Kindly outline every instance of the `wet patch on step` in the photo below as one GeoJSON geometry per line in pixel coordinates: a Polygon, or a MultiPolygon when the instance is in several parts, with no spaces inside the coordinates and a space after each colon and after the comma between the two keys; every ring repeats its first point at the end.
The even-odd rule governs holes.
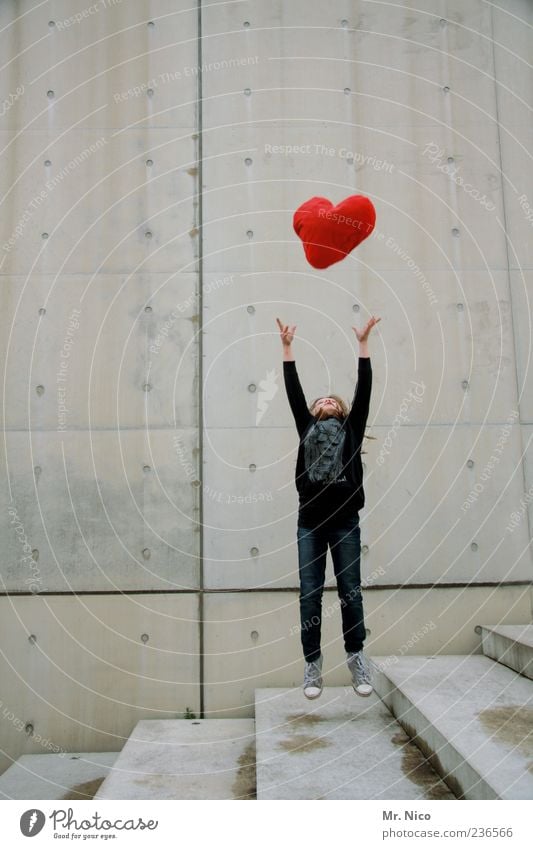
{"type": "Polygon", "coordinates": [[[103,782],[105,777],[102,777],[83,782],[72,787],[62,798],[62,800],[73,800],[92,799],[100,787],[103,782]]]}
{"type": "Polygon", "coordinates": [[[300,713],[301,714],[291,714],[287,715],[287,722],[291,727],[312,726],[325,720],[320,715],[300,713]]]}
{"type": "Polygon", "coordinates": [[[238,767],[236,777],[232,787],[233,798],[241,800],[252,800],[257,798],[256,783],[256,749],[255,742],[253,739],[247,746],[238,759],[238,767]]]}
{"type": "Polygon", "coordinates": [[[478,713],[478,717],[485,730],[489,732],[496,740],[519,750],[521,754],[527,757],[533,756],[533,707],[507,705],[483,710],[478,713]]]}
{"type": "Polygon", "coordinates": [[[296,734],[288,739],[279,742],[279,747],[290,753],[299,754],[311,751],[316,749],[328,747],[332,745],[329,741],[322,738],[316,738],[309,735],[301,734],[296,734]]]}
{"type": "Polygon", "coordinates": [[[407,778],[423,790],[423,798],[430,800],[451,799],[456,798],[446,784],[434,770],[421,752],[404,731],[397,731],[390,740],[394,744],[402,747],[402,758],[401,767],[402,771],[407,778]]]}

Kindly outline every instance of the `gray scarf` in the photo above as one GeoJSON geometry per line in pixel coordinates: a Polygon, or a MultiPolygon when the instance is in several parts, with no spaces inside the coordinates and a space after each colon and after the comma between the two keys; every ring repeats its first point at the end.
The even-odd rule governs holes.
{"type": "Polygon", "coordinates": [[[327,483],[335,480],[341,471],[342,463],[342,455],[345,436],[345,429],[342,422],[334,416],[323,420],[316,421],[309,431],[304,440],[304,447],[305,467],[310,481],[315,482],[327,483]]]}

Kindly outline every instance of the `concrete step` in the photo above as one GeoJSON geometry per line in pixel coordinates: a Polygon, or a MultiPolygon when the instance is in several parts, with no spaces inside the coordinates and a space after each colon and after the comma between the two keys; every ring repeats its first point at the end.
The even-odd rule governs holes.
{"type": "Polygon", "coordinates": [[[481,634],[483,654],[513,669],[520,674],[533,680],[533,624],[527,625],[486,625],[478,626],[481,634]]]}
{"type": "Polygon", "coordinates": [[[0,799],[65,800],[92,799],[119,755],[118,752],[74,753],[21,755],[0,777],[0,799]]]}
{"type": "Polygon", "coordinates": [[[454,796],[375,694],[365,698],[357,696],[351,687],[326,687],[318,700],[308,701],[300,689],[259,689],[255,691],[257,799],[448,799],[454,796]]]}
{"type": "Polygon", "coordinates": [[[255,744],[254,723],[252,719],[179,720],[143,720],[138,722],[108,776],[94,797],[99,799],[255,799],[255,744]]]}
{"type": "Polygon", "coordinates": [[[469,799],[531,799],[533,795],[533,775],[531,771],[531,760],[533,753],[533,683],[526,678],[482,655],[432,657],[410,656],[372,657],[375,688],[379,695],[458,797],[469,799]]]}

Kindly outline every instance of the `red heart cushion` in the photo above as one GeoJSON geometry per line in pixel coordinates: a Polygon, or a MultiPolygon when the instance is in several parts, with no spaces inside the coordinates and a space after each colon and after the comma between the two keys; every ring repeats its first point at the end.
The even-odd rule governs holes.
{"type": "Polygon", "coordinates": [[[313,197],[301,205],[293,215],[293,228],[304,244],[304,249],[307,260],[314,268],[326,268],[342,259],[371,234],[375,224],[376,214],[375,209],[370,199],[362,195],[351,195],[335,206],[325,197],[313,197]]]}

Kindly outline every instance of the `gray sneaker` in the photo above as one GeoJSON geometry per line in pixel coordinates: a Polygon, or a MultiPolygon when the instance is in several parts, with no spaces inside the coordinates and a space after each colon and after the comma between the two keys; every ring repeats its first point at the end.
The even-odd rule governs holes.
{"type": "Polygon", "coordinates": [[[305,663],[303,689],[304,695],[309,699],[313,699],[319,697],[322,691],[323,685],[321,671],[322,673],[322,656],[321,654],[317,660],[305,663]]]}
{"type": "Polygon", "coordinates": [[[372,693],[373,689],[371,681],[371,671],[367,660],[361,649],[360,651],[347,654],[347,661],[352,677],[352,682],[355,692],[359,695],[364,696],[368,696],[372,693]]]}

